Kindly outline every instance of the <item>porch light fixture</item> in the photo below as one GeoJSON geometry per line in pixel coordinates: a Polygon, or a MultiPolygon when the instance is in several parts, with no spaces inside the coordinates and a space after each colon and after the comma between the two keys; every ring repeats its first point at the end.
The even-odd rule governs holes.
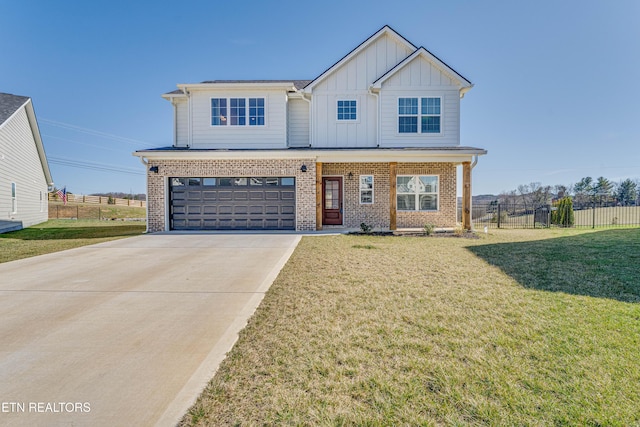
{"type": "Polygon", "coordinates": [[[303,164],[300,169],[301,172],[306,173],[307,171],[307,166],[304,164],[303,164]]]}
{"type": "Polygon", "coordinates": [[[349,172],[348,175],[348,179],[351,180],[352,180],[354,175],[353,176],[353,172],[349,172]]]}
{"type": "Polygon", "coordinates": [[[159,167],[157,166],[153,166],[148,169],[150,170],[148,171],[153,172],[157,174],[159,171],[159,167]]]}

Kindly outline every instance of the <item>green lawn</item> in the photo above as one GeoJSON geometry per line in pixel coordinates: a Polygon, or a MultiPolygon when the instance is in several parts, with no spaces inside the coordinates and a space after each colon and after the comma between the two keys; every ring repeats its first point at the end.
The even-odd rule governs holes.
{"type": "Polygon", "coordinates": [[[194,407],[184,416],[184,425],[640,425],[640,404],[640,228],[598,231],[586,230],[494,230],[478,239],[444,238],[341,236],[305,237],[272,286],[236,344],[194,407]]]}
{"type": "Polygon", "coordinates": [[[67,219],[71,218],[78,219],[120,219],[127,218],[146,219],[146,208],[142,207],[104,204],[76,203],[69,203],[65,205],[61,202],[49,202],[48,210],[50,219],[67,219]]]}
{"type": "Polygon", "coordinates": [[[122,221],[73,220],[50,220],[44,223],[17,231],[0,234],[0,263],[92,244],[142,234],[146,229],[146,223],[122,221]]]}

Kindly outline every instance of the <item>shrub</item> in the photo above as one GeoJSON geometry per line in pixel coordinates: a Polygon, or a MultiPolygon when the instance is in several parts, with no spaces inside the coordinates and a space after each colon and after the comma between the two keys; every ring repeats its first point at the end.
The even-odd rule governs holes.
{"type": "Polygon", "coordinates": [[[361,231],[366,234],[367,234],[371,233],[372,229],[371,225],[369,225],[364,222],[363,221],[360,225],[361,231]]]}
{"type": "Polygon", "coordinates": [[[110,204],[115,204],[115,199],[111,196],[109,196],[108,199],[107,203],[110,204]]]}
{"type": "Polygon", "coordinates": [[[575,224],[573,205],[571,197],[565,197],[554,203],[555,210],[552,211],[551,220],[552,223],[563,227],[571,227],[575,224]]]}
{"type": "Polygon", "coordinates": [[[423,228],[425,235],[429,236],[430,235],[434,232],[435,226],[436,225],[428,223],[424,225],[423,228]]]}

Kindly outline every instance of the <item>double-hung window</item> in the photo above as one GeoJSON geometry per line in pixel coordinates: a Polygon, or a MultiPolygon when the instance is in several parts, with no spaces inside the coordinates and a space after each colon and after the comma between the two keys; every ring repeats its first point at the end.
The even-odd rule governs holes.
{"type": "Polygon", "coordinates": [[[437,97],[425,97],[419,98],[415,97],[398,98],[398,132],[402,133],[441,134],[441,98],[437,97]]]}
{"type": "Polygon", "coordinates": [[[439,185],[439,176],[427,175],[425,176],[397,176],[396,190],[397,206],[397,211],[434,211],[438,210],[439,185]]]}
{"type": "Polygon", "coordinates": [[[265,126],[265,98],[211,98],[211,126],[265,126]]]}
{"type": "Polygon", "coordinates": [[[357,120],[357,100],[337,100],[337,121],[353,121],[357,120]]]}
{"type": "Polygon", "coordinates": [[[374,179],[373,175],[360,175],[360,182],[359,186],[360,194],[360,204],[373,204],[374,198],[373,200],[374,179]]]}

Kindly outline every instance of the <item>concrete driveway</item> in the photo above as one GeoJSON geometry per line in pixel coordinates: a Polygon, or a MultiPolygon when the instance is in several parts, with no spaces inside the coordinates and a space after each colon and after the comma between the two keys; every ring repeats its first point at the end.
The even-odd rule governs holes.
{"type": "Polygon", "coordinates": [[[298,235],[274,234],[153,234],[95,245],[8,263],[0,264],[0,425],[80,425],[103,426],[130,425],[174,425],[194,401],[234,342],[300,239],[298,235]]]}

